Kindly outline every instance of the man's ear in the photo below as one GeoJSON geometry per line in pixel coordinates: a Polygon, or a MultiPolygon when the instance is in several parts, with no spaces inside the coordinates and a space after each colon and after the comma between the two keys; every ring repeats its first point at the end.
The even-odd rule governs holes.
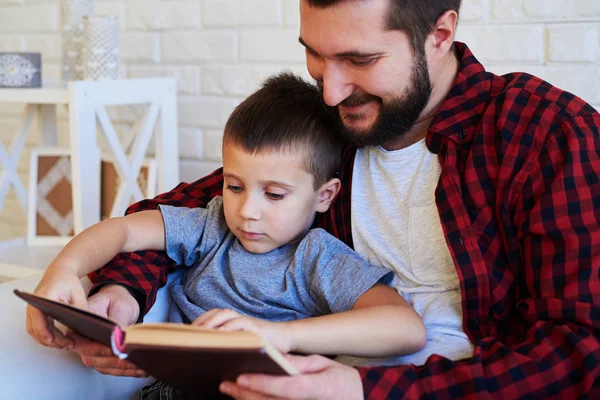
{"type": "Polygon", "coordinates": [[[445,54],[450,48],[453,45],[458,17],[456,11],[452,10],[448,10],[437,19],[434,31],[428,36],[428,43],[430,47],[429,51],[435,53],[445,54]]]}
{"type": "Polygon", "coordinates": [[[337,178],[333,178],[321,186],[318,191],[318,201],[316,211],[321,213],[326,212],[329,208],[331,204],[340,190],[341,186],[341,181],[337,178]]]}

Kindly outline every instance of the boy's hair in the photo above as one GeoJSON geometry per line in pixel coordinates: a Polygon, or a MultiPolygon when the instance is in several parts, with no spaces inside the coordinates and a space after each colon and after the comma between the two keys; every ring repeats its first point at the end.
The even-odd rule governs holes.
{"type": "MultiPolygon", "coordinates": [[[[437,21],[447,10],[454,10],[458,15],[462,0],[386,0],[390,2],[386,24],[387,30],[399,30],[405,32],[409,37],[415,54],[424,53],[424,45],[426,37],[434,30],[437,21]]],[[[345,1],[360,1],[358,0],[305,0],[310,7],[326,8],[345,1]]]]}
{"type": "Polygon", "coordinates": [[[289,72],[283,72],[266,79],[260,89],[241,102],[234,110],[227,121],[224,132],[223,146],[232,145],[239,146],[245,151],[251,154],[285,151],[292,152],[302,152],[306,153],[305,170],[313,176],[313,185],[316,190],[336,175],[341,159],[342,144],[335,130],[334,109],[325,105],[320,89],[289,72]]]}

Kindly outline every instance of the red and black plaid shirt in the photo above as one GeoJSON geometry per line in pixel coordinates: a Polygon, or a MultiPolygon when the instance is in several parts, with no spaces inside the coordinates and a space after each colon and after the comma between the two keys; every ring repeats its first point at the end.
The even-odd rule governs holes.
{"type": "MultiPolygon", "coordinates": [[[[422,366],[359,368],[366,397],[374,399],[423,397],[440,399],[463,398],[600,398],[600,115],[582,100],[530,75],[517,73],[500,77],[487,72],[464,44],[455,43],[460,66],[454,86],[433,120],[426,139],[429,150],[438,154],[442,170],[436,193],[436,200],[442,225],[461,285],[464,330],[474,344],[474,357],[456,362],[435,354],[422,366]]],[[[165,283],[167,273],[176,267],[162,253],[147,251],[119,256],[93,276],[96,286],[116,282],[129,286],[139,293],[145,313],[154,302],[157,289],[165,283]]],[[[340,172],[343,189],[328,213],[320,215],[315,222],[352,247],[350,193],[355,149],[347,149],[340,172]]],[[[193,184],[181,184],[172,191],[129,207],[129,213],[165,203],[192,207],[203,206],[222,190],[221,169],[193,184]]]]}

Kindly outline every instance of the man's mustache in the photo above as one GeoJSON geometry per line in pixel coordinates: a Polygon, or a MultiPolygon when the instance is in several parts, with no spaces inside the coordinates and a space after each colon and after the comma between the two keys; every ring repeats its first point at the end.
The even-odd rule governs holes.
{"type": "MultiPolygon", "coordinates": [[[[382,102],[381,98],[367,93],[354,93],[341,102],[338,106],[340,105],[344,106],[349,107],[359,106],[374,101],[381,104],[382,102]]],[[[322,95],[323,91],[323,83],[316,81],[317,85],[322,95]]]]}
{"type": "Polygon", "coordinates": [[[377,102],[381,101],[379,97],[370,94],[364,93],[354,93],[339,104],[343,106],[350,107],[359,106],[373,101],[377,102]]]}

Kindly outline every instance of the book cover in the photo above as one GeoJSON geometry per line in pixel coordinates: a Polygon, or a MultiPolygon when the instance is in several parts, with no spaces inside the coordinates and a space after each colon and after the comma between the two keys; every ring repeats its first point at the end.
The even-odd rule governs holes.
{"type": "Polygon", "coordinates": [[[156,378],[167,383],[184,394],[192,397],[219,398],[218,386],[223,380],[234,381],[241,373],[260,373],[280,375],[293,375],[298,371],[276,350],[255,333],[240,331],[230,332],[172,323],[138,324],[127,327],[121,327],[113,321],[63,303],[51,300],[15,289],[14,293],[31,305],[84,336],[112,347],[115,354],[130,361],[156,378]]]}

